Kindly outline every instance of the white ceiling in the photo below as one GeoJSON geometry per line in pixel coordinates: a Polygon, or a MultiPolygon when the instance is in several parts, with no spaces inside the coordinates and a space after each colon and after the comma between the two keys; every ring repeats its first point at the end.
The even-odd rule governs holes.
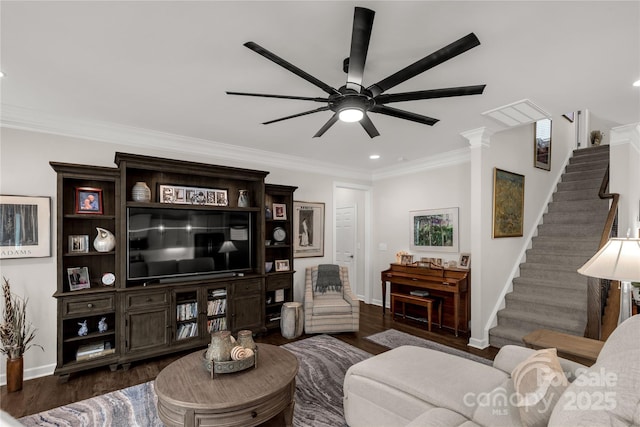
{"type": "Polygon", "coordinates": [[[568,1],[564,2],[482,1],[360,1],[235,2],[219,1],[68,1],[0,1],[1,34],[1,99],[4,118],[16,106],[36,122],[39,114],[53,114],[66,120],[110,123],[245,147],[325,162],[363,172],[403,166],[400,160],[420,159],[467,147],[467,142],[459,133],[484,126],[499,130],[501,124],[480,113],[527,98],[555,117],[567,112],[587,108],[596,116],[621,125],[640,121],[640,89],[631,86],[640,76],[640,1],[568,1]],[[260,124],[265,121],[316,108],[321,105],[306,101],[227,96],[225,90],[306,96],[327,96],[323,91],[242,46],[252,40],[337,89],[346,82],[341,63],[349,54],[353,9],[356,5],[373,9],[376,13],[363,83],[366,87],[473,31],[481,41],[481,45],[394,88],[389,93],[487,83],[484,95],[397,103],[393,106],[440,119],[433,127],[377,114],[370,117],[382,135],[371,140],[358,124],[337,123],[321,139],[311,137],[329,118],[332,112],[317,113],[269,125],[260,124]],[[383,156],[375,162],[367,158],[373,152],[383,156]]]}

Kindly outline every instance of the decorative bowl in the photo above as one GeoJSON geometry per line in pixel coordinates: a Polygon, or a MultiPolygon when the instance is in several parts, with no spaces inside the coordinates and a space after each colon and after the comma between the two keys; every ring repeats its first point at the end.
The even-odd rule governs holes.
{"type": "Polygon", "coordinates": [[[213,378],[214,374],[224,374],[238,372],[247,369],[256,365],[257,357],[257,347],[253,356],[245,358],[245,359],[220,362],[213,361],[206,358],[206,350],[202,354],[203,365],[207,372],[209,372],[213,378]]]}

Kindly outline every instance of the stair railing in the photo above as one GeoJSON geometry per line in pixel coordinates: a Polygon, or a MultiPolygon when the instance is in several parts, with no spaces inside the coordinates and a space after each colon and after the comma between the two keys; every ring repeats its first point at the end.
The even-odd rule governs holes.
{"type": "MultiPolygon", "coordinates": [[[[603,301],[607,301],[605,293],[608,289],[602,282],[606,282],[601,279],[589,277],[588,281],[587,296],[588,300],[587,311],[587,324],[584,336],[595,339],[601,339],[602,331],[603,301]],[[602,287],[606,287],[606,291],[602,287]]],[[[619,193],[608,193],[609,181],[609,172],[610,166],[608,165],[599,190],[599,195],[600,199],[611,199],[611,203],[598,248],[598,250],[606,244],[610,237],[615,237],[618,231],[613,227],[616,222],[618,207],[619,193]]],[[[610,282],[606,281],[607,285],[610,282]]]]}

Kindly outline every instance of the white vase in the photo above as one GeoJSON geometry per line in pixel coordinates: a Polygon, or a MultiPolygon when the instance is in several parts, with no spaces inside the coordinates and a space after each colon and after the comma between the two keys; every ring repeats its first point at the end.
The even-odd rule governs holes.
{"type": "Polygon", "coordinates": [[[99,252],[107,252],[111,251],[115,248],[116,242],[115,236],[109,231],[100,227],[96,227],[97,235],[93,243],[94,248],[99,252]]]}
{"type": "Polygon", "coordinates": [[[132,200],[139,202],[149,202],[151,199],[151,193],[150,189],[145,182],[136,182],[132,189],[132,200]]]}

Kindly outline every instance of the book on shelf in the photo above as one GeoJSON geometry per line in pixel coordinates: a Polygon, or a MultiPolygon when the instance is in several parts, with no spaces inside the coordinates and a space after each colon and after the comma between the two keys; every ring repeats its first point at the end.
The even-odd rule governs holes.
{"type": "Polygon", "coordinates": [[[226,296],[227,292],[226,293],[226,289],[222,288],[220,289],[216,289],[209,292],[209,295],[214,298],[217,297],[221,297],[226,296]]]}
{"type": "Polygon", "coordinates": [[[209,319],[207,323],[207,328],[209,332],[213,332],[226,329],[226,317],[221,317],[219,318],[209,319]]]}
{"type": "Polygon", "coordinates": [[[177,339],[182,339],[196,336],[198,332],[197,323],[193,322],[189,322],[191,323],[186,323],[179,325],[177,333],[177,339]]]}
{"type": "Polygon", "coordinates": [[[102,356],[115,353],[115,349],[111,347],[111,343],[108,341],[101,342],[95,342],[78,346],[76,353],[76,360],[80,361],[102,356]]]}
{"type": "Polygon", "coordinates": [[[412,290],[411,292],[410,290],[410,295],[425,297],[429,296],[429,291],[425,290],[412,290]]]}
{"type": "Polygon", "coordinates": [[[211,316],[223,314],[226,312],[226,298],[221,299],[209,300],[207,304],[207,316],[211,316]]]}
{"type": "Polygon", "coordinates": [[[177,305],[177,321],[183,321],[193,319],[197,317],[197,302],[192,302],[188,303],[184,303],[177,305]]]}

